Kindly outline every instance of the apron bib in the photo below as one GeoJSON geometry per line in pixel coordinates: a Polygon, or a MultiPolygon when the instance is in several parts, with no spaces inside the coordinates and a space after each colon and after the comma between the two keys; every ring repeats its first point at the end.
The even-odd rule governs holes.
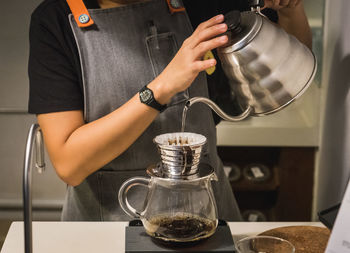
{"type": "MultiPolygon", "coordinates": [[[[131,98],[145,85],[149,83],[159,75],[176,53],[184,40],[192,34],[193,30],[186,12],[179,12],[171,14],[166,0],[152,0],[109,9],[95,9],[89,10],[89,15],[95,24],[86,28],[79,27],[73,15],[69,15],[69,19],[79,52],[83,80],[84,94],[84,116],[87,123],[95,120],[108,114],[124,104],[131,98]]],[[[208,91],[205,73],[200,73],[189,89],[176,95],[172,100],[168,108],[160,114],[141,136],[122,154],[99,170],[86,178],[83,183],[76,187],[68,186],[67,194],[62,216],[62,220],[126,220],[130,219],[119,206],[118,197],[119,188],[124,181],[133,176],[145,176],[145,171],[148,166],[159,162],[160,158],[156,146],[152,141],[155,136],[164,133],[180,131],[182,114],[185,102],[190,97],[199,96],[208,97],[208,91]]],[[[212,183],[218,207],[219,218],[227,220],[240,220],[240,214],[229,183],[224,173],[221,162],[217,155],[216,148],[216,130],[211,111],[208,107],[202,104],[195,104],[188,112],[186,123],[186,131],[198,133],[206,136],[208,140],[203,153],[203,161],[212,165],[215,169],[219,179],[219,183],[212,183]]],[[[130,192],[128,196],[132,205],[142,209],[145,197],[143,188],[141,191],[130,192]]]]}

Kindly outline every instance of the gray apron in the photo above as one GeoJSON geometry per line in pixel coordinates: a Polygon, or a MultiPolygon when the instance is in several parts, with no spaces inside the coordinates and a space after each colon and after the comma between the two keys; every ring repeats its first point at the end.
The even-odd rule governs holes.
{"type": "MultiPolygon", "coordinates": [[[[74,34],[80,57],[84,89],[84,116],[87,123],[95,120],[108,114],[124,104],[136,94],[143,86],[151,82],[163,70],[173,57],[184,40],[191,35],[193,31],[186,12],[170,14],[166,0],[151,0],[146,2],[133,4],[111,9],[93,9],[88,11],[95,24],[90,28],[79,28],[72,15],[68,16],[74,34]]],[[[160,158],[155,145],[152,141],[155,136],[164,133],[181,131],[181,117],[185,101],[190,97],[199,96],[208,97],[207,83],[205,73],[200,73],[198,77],[187,91],[177,94],[172,100],[169,107],[161,113],[140,137],[121,155],[99,170],[89,176],[78,186],[74,187],[68,186],[66,198],[63,210],[62,219],[68,221],[82,221],[101,220],[105,221],[130,219],[119,206],[118,199],[118,190],[122,183],[132,176],[145,176],[145,171],[148,166],[159,162],[160,158]]],[[[216,130],[211,111],[206,105],[196,104],[189,111],[186,123],[186,131],[200,133],[208,138],[203,157],[203,161],[211,164],[215,169],[219,179],[219,183],[214,183],[213,187],[217,203],[219,218],[227,220],[240,220],[240,214],[234,197],[216,150],[216,130]]],[[[141,209],[145,197],[143,188],[140,192],[136,190],[128,195],[130,203],[141,209]]]]}

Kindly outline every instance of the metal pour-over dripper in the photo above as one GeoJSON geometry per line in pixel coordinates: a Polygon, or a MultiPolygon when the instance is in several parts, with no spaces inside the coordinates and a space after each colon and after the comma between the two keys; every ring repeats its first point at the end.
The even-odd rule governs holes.
{"type": "Polygon", "coordinates": [[[160,173],[166,177],[172,178],[183,177],[189,176],[197,174],[199,169],[198,166],[200,162],[202,148],[206,141],[206,137],[200,134],[181,132],[176,133],[170,133],[159,135],[154,138],[154,142],[157,146],[160,153],[161,159],[161,164],[157,167],[158,171],[158,175],[160,173]]]}

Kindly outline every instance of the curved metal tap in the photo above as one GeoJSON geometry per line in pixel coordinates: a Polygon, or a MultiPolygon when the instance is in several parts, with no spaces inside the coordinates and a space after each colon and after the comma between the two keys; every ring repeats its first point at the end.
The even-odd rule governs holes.
{"type": "Polygon", "coordinates": [[[35,146],[35,167],[39,173],[42,173],[45,169],[44,145],[42,133],[38,124],[32,124],[29,131],[27,139],[24,159],[23,182],[23,199],[24,221],[24,239],[25,253],[32,253],[32,202],[31,193],[32,175],[31,170],[32,172],[33,149],[35,146]]]}

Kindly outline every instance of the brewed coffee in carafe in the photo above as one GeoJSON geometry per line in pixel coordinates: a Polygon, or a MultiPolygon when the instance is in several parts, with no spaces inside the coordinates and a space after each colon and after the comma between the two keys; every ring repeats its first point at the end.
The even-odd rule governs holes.
{"type": "Polygon", "coordinates": [[[151,219],[144,223],[147,233],[153,237],[164,240],[172,240],[181,242],[184,238],[188,241],[197,240],[208,237],[214,233],[217,225],[215,220],[208,219],[195,215],[187,213],[180,213],[174,216],[167,214],[153,216],[151,219]]]}

